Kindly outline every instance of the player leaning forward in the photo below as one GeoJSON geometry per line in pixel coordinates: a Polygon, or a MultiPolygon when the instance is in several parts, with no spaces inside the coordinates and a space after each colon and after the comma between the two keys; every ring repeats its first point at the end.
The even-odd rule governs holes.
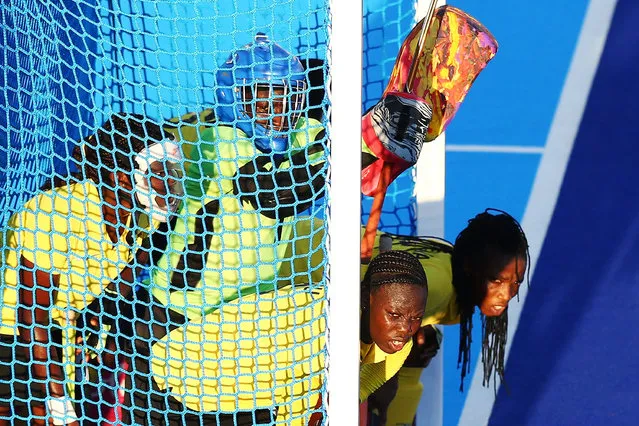
{"type": "Polygon", "coordinates": [[[159,125],[139,115],[114,114],[96,133],[80,141],[72,153],[80,171],[64,178],[56,177],[52,184],[42,188],[11,217],[4,233],[3,274],[0,289],[2,320],[0,333],[0,424],[77,424],[78,420],[73,403],[73,366],[75,351],[73,344],[77,327],[77,314],[102,293],[136,255],[151,231],[177,207],[182,193],[180,176],[181,157],[179,148],[170,134],[164,132],[159,125]]]}

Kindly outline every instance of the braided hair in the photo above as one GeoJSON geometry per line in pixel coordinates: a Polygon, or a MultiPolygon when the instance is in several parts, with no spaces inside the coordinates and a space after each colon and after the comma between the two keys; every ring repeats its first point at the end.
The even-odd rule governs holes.
{"type": "MultiPolygon", "coordinates": [[[[464,378],[470,371],[470,349],[472,338],[473,316],[475,309],[482,301],[486,295],[488,282],[496,272],[500,271],[514,258],[520,257],[526,259],[526,269],[530,268],[530,258],[526,236],[519,223],[507,213],[497,209],[488,209],[469,220],[467,227],[459,234],[455,242],[452,257],[453,285],[456,291],[460,314],[460,341],[458,357],[458,367],[461,366],[461,381],[460,390],[463,391],[464,378]]],[[[502,314],[496,317],[487,317],[482,314],[482,361],[484,369],[483,385],[487,387],[495,371],[494,383],[496,387],[496,376],[504,383],[504,361],[508,322],[507,308],[502,314]]]]}
{"type": "MultiPolygon", "coordinates": [[[[401,284],[416,285],[427,289],[427,279],[423,268],[418,258],[411,254],[405,251],[390,250],[381,253],[372,260],[368,267],[361,285],[362,293],[367,295],[377,290],[381,287],[388,284],[401,284]]],[[[366,305],[368,301],[366,298],[366,305]]]]}

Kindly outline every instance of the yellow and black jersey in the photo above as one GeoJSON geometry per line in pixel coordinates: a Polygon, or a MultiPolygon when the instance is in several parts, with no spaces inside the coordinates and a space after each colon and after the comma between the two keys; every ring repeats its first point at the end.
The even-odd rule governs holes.
{"type": "MultiPolygon", "coordinates": [[[[78,313],[94,300],[132,259],[131,243],[128,239],[128,229],[115,244],[108,238],[98,189],[93,182],[87,181],[65,185],[40,193],[28,201],[20,211],[12,216],[4,233],[3,278],[1,285],[2,309],[0,334],[17,335],[18,274],[21,256],[30,261],[40,270],[60,277],[55,302],[51,309],[51,319],[62,327],[72,322],[78,313]]],[[[138,244],[147,236],[146,230],[150,229],[148,218],[143,216],[136,225],[140,227],[138,244]]]]}
{"type": "MultiPolygon", "coordinates": [[[[324,143],[315,141],[324,129],[319,121],[299,119],[296,131],[291,133],[291,152],[278,156],[260,153],[249,138],[240,130],[225,126],[213,126],[198,130],[199,139],[195,141],[183,140],[182,145],[185,161],[185,197],[169,236],[165,254],[157,263],[151,274],[149,291],[161,302],[189,318],[194,319],[218,309],[222,302],[233,300],[242,295],[273,290],[277,285],[277,275],[287,249],[297,236],[293,234],[295,214],[306,209],[323,194],[326,171],[324,143]]],[[[183,137],[189,133],[180,130],[178,134],[183,137]]]]}
{"type": "MultiPolygon", "coordinates": [[[[142,215],[136,222],[136,243],[131,241],[130,230],[125,231],[118,242],[114,243],[108,238],[99,191],[91,180],[63,185],[40,193],[26,202],[22,209],[11,217],[4,232],[3,273],[0,289],[1,324],[0,334],[14,338],[18,335],[19,269],[22,256],[40,270],[60,277],[55,299],[50,308],[50,317],[55,327],[53,341],[61,343],[62,362],[68,378],[73,377],[75,357],[75,319],[104,289],[132,259],[132,246],[140,246],[151,228],[148,217],[142,215]]],[[[66,387],[71,396],[74,392],[74,384],[70,381],[66,387]]]]}
{"type": "Polygon", "coordinates": [[[384,353],[375,343],[367,344],[360,341],[360,387],[359,394],[360,402],[365,401],[371,394],[394,376],[400,369],[411,351],[413,344],[412,340],[408,340],[410,341],[399,351],[393,354],[384,353]]]}

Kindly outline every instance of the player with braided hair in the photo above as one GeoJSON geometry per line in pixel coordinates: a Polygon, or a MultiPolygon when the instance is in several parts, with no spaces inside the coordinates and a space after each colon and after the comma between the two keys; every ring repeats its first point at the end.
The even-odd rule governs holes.
{"type": "MultiPolygon", "coordinates": [[[[428,295],[427,278],[418,258],[407,252],[394,250],[379,253],[367,267],[361,286],[360,357],[361,367],[360,400],[365,401],[371,392],[395,376],[412,348],[412,337],[420,327],[428,295]]],[[[380,413],[381,419],[385,419],[385,411],[380,413]]]]}
{"type": "Polygon", "coordinates": [[[78,418],[74,409],[72,377],[77,313],[83,309],[108,288],[116,277],[131,264],[139,247],[157,222],[167,218],[167,214],[177,208],[181,195],[181,157],[179,148],[158,124],[137,115],[113,114],[96,133],[79,142],[72,155],[80,170],[64,178],[54,178],[11,217],[4,233],[4,273],[0,287],[2,303],[0,337],[0,424],[78,424],[78,418]]]}
{"type": "Polygon", "coordinates": [[[463,379],[470,370],[470,349],[473,314],[477,306],[482,314],[482,359],[484,366],[484,384],[488,384],[493,373],[499,376],[500,380],[504,381],[504,358],[508,324],[507,309],[508,301],[518,294],[519,287],[530,264],[527,240],[525,234],[517,221],[505,212],[494,215],[487,211],[471,219],[468,225],[457,237],[451,261],[453,273],[453,284],[455,288],[460,309],[460,344],[458,361],[461,365],[462,383],[460,389],[463,389],[463,379]]]}
{"type": "Polygon", "coordinates": [[[421,322],[428,293],[426,276],[418,259],[409,253],[398,251],[387,251],[379,254],[368,267],[361,285],[362,293],[362,340],[366,343],[373,343],[387,354],[391,354],[401,351],[409,341],[421,322]],[[396,327],[398,331],[394,333],[388,327],[396,327]]]}
{"type": "MultiPolygon", "coordinates": [[[[520,283],[524,280],[530,263],[526,236],[518,222],[504,211],[489,209],[471,219],[454,244],[439,238],[402,236],[378,232],[373,249],[374,258],[383,249],[408,253],[418,258],[428,280],[428,297],[421,324],[410,351],[405,346],[385,362],[398,366],[391,371],[400,372],[393,381],[385,368],[374,368],[363,365],[360,374],[360,395],[362,402],[371,395],[372,405],[381,415],[388,409],[388,425],[412,424],[421,394],[420,374],[438,351],[441,337],[433,325],[446,325],[461,324],[459,359],[462,370],[462,382],[468,371],[472,315],[476,307],[480,308],[483,324],[482,350],[486,385],[497,373],[503,380],[504,362],[503,354],[507,332],[507,304],[517,293],[520,283]],[[388,381],[392,391],[381,397],[375,391],[388,381]],[[399,397],[392,399],[398,386],[399,397]]],[[[323,258],[325,253],[321,248],[325,226],[321,220],[298,220],[294,232],[298,237],[288,248],[278,275],[300,285],[310,278],[312,282],[320,282],[323,276],[323,258]],[[302,258],[305,253],[310,260],[302,258]]],[[[370,265],[362,265],[362,275],[364,278],[370,265]]],[[[365,295],[361,306],[368,306],[365,295]]]]}
{"type": "MultiPolygon", "coordinates": [[[[163,420],[169,424],[198,424],[204,423],[233,425],[272,424],[309,425],[312,418],[320,415],[318,398],[323,388],[325,369],[325,287],[323,283],[323,222],[317,219],[300,218],[295,225],[295,233],[298,237],[287,246],[286,259],[279,273],[279,287],[273,291],[247,295],[224,304],[217,310],[174,329],[152,346],[150,353],[150,371],[154,378],[154,389],[168,389],[167,400],[170,410],[161,412],[156,405],[146,415],[151,422],[163,420]],[[184,414],[172,413],[179,408],[184,414]]],[[[410,253],[390,251],[379,255],[370,263],[362,281],[362,317],[361,368],[370,371],[374,380],[362,389],[362,399],[387,379],[395,374],[410,351],[412,334],[419,328],[428,293],[426,277],[418,259],[410,253]],[[380,373],[388,372],[391,376],[379,378],[380,373]]]]}
{"type": "MultiPolygon", "coordinates": [[[[398,425],[413,424],[422,389],[420,378],[422,371],[439,350],[440,337],[431,327],[435,324],[447,325],[460,324],[460,339],[458,361],[461,368],[461,391],[465,377],[470,370],[471,333],[475,309],[479,308],[482,321],[482,361],[484,369],[484,386],[498,378],[503,382],[505,348],[507,333],[507,309],[509,301],[516,295],[530,265],[527,239],[520,225],[512,216],[500,210],[488,209],[469,220],[467,227],[460,232],[453,245],[444,241],[427,238],[392,236],[392,249],[409,251],[419,257],[429,281],[429,298],[421,328],[415,336],[413,349],[398,375],[397,393],[387,409],[388,425],[398,425]]],[[[378,410],[383,411],[387,407],[381,406],[378,410]]]]}

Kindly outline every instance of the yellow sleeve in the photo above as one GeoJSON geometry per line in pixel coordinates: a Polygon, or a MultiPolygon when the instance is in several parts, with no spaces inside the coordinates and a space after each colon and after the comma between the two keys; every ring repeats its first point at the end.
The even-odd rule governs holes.
{"type": "Polygon", "coordinates": [[[69,271],[68,258],[66,254],[68,250],[68,242],[66,237],[69,233],[69,224],[66,212],[59,210],[63,207],[53,192],[45,192],[29,200],[22,211],[11,217],[8,226],[14,231],[8,234],[9,241],[6,243],[11,247],[15,247],[23,257],[36,265],[41,270],[59,274],[69,271]]]}
{"type": "Polygon", "coordinates": [[[364,401],[375,391],[396,374],[397,374],[408,356],[412,348],[412,339],[400,351],[393,354],[387,354],[385,360],[377,363],[365,364],[360,364],[360,402],[364,401]]]}

